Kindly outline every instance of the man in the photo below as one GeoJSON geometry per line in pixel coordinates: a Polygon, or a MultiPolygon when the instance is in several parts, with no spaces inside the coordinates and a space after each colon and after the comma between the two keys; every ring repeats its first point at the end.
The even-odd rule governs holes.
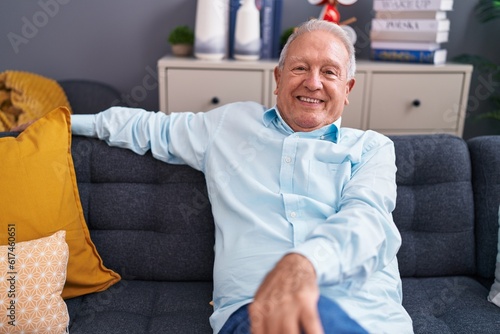
{"type": "Polygon", "coordinates": [[[250,327],[253,333],[306,333],[339,332],[412,333],[411,320],[401,304],[401,286],[396,255],[402,241],[391,216],[396,196],[394,147],[389,139],[379,134],[340,127],[342,113],[355,82],[354,48],[338,25],[324,21],[312,20],[302,25],[291,37],[284,49],[275,72],[277,105],[268,110],[253,102],[234,103],[203,113],[176,113],[168,115],[127,108],[115,107],[96,115],[73,115],[72,133],[98,137],[113,145],[128,148],[142,155],[150,149],[154,157],[169,163],[187,164],[205,173],[214,218],[216,234],[214,274],[214,312],[210,320],[215,333],[239,332],[250,327]]]}

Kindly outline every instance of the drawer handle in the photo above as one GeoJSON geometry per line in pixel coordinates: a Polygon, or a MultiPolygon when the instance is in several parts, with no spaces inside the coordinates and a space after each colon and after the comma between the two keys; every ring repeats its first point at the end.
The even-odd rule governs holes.
{"type": "Polygon", "coordinates": [[[211,99],[211,103],[215,105],[218,104],[219,104],[220,101],[218,97],[214,97],[211,99]]]}
{"type": "Polygon", "coordinates": [[[416,99],[412,101],[412,105],[415,107],[419,107],[421,105],[421,101],[418,99],[416,99]]]}

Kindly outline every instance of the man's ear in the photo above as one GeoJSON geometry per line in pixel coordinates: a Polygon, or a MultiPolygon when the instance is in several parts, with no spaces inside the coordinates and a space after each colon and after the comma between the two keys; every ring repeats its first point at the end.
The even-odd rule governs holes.
{"type": "Polygon", "coordinates": [[[343,104],[347,105],[349,104],[349,100],[348,98],[349,94],[352,90],[355,84],[355,78],[353,78],[347,82],[346,87],[345,103],[343,104]]]}
{"type": "Polygon", "coordinates": [[[280,81],[281,76],[281,72],[278,67],[277,65],[274,69],[274,75],[276,86],[275,91],[274,89],[274,94],[277,95],[280,81]]]}

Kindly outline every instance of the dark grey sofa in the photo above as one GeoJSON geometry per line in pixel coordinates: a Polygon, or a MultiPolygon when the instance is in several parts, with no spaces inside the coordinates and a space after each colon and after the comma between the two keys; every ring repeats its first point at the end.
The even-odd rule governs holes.
{"type": "MultiPolygon", "coordinates": [[[[124,279],[106,291],[66,301],[70,315],[70,333],[211,333],[208,318],[212,312],[211,305],[214,228],[203,174],[186,166],[168,165],[153,159],[151,155],[139,156],[127,150],[110,147],[98,140],[74,136],[72,148],[82,204],[92,238],[106,265],[120,273],[124,279]]],[[[415,333],[500,333],[500,309],[486,300],[494,276],[498,235],[498,210],[500,202],[500,136],[478,137],[467,141],[448,135],[392,136],[396,148],[398,195],[394,218],[403,236],[403,243],[398,255],[403,284],[404,304],[413,319],[415,333]]],[[[116,90],[101,83],[66,81],[61,83],[76,113],[94,113],[109,105],[124,104],[116,90]]]]}
{"type": "MultiPolygon", "coordinates": [[[[212,310],[211,305],[214,228],[203,174],[185,166],[169,165],[153,159],[151,155],[139,156],[127,150],[109,147],[99,140],[73,136],[72,151],[82,205],[91,236],[106,266],[122,274],[122,281],[103,292],[66,300],[70,316],[70,334],[117,333],[212,333],[208,320],[212,310]]],[[[448,135],[392,136],[396,148],[398,196],[394,218],[403,236],[403,243],[398,255],[403,284],[404,304],[413,319],[415,333],[500,333],[500,308],[488,302],[486,298],[493,280],[496,260],[498,231],[498,210],[500,202],[500,136],[478,137],[467,141],[448,135]]],[[[96,85],[88,90],[79,90],[78,84],[64,84],[71,104],[75,104],[80,92],[86,91],[86,102],[98,93],[105,96],[108,104],[119,104],[119,93],[96,85]]],[[[102,109],[100,105],[73,109],[97,111],[102,109]]]]}
{"type": "MultiPolygon", "coordinates": [[[[72,148],[81,199],[92,238],[105,264],[123,275],[123,281],[104,292],[67,300],[71,320],[70,333],[211,333],[208,318],[211,312],[212,273],[214,232],[210,207],[202,174],[186,166],[170,165],[154,160],[151,155],[139,156],[127,150],[110,147],[98,140],[74,136],[72,148]]],[[[394,218],[403,236],[403,244],[398,255],[403,282],[404,304],[413,319],[415,333],[500,333],[500,308],[488,302],[486,298],[493,279],[497,249],[498,219],[497,214],[500,201],[500,136],[478,137],[467,142],[451,135],[392,136],[396,146],[398,195],[394,218]]]]}

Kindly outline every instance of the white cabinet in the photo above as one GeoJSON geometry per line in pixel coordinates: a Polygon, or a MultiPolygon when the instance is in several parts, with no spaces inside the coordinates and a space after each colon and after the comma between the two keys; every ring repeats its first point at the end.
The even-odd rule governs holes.
{"type": "MultiPolygon", "coordinates": [[[[349,104],[344,111],[342,125],[362,129],[371,129],[387,134],[408,134],[447,133],[462,136],[472,65],[448,64],[439,66],[418,64],[358,61],[355,86],[349,97],[349,104]]],[[[160,109],[166,113],[188,111],[201,112],[229,102],[250,100],[259,102],[269,107],[275,104],[275,87],[273,71],[277,61],[237,61],[233,60],[205,61],[192,58],[163,57],[158,61],[160,109]]]]}

